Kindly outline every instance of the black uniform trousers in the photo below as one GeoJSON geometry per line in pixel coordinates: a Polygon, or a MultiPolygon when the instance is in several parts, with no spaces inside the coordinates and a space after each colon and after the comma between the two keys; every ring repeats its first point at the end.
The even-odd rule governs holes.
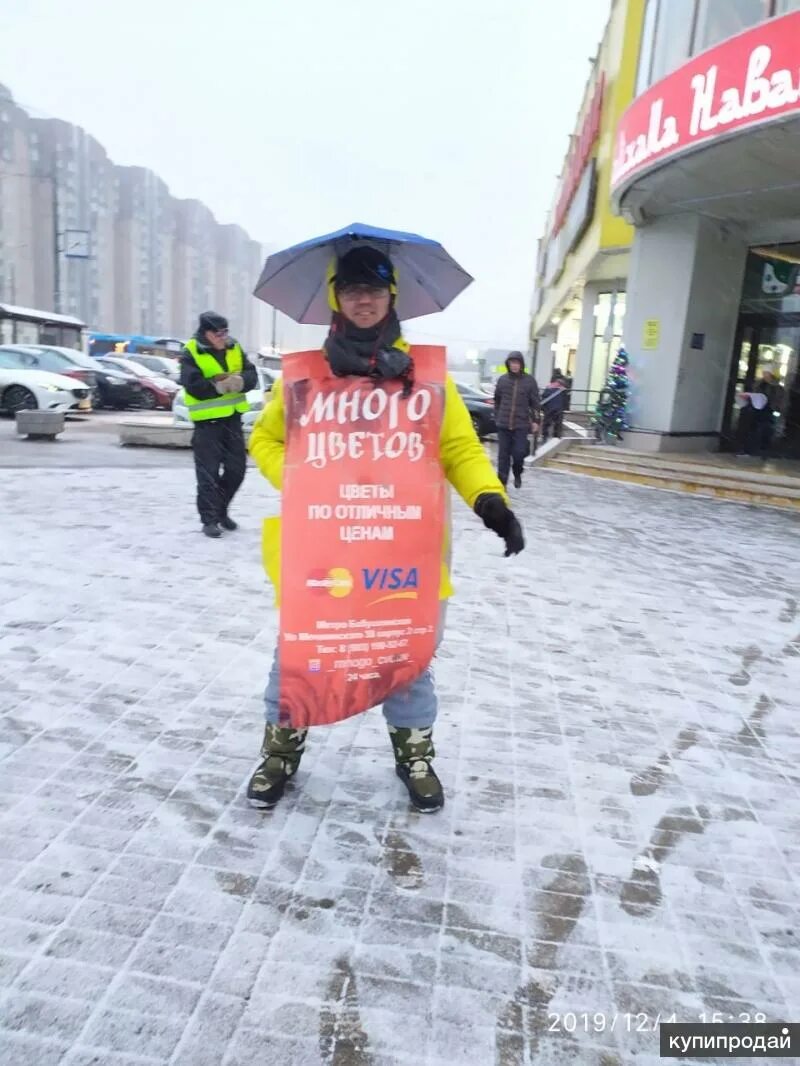
{"type": "Polygon", "coordinates": [[[543,442],[548,441],[551,435],[556,438],[561,438],[563,434],[563,426],[564,412],[560,410],[551,412],[545,411],[542,427],[542,438],[543,442]]]}
{"type": "Polygon", "coordinates": [[[200,421],[194,424],[193,445],[197,484],[197,506],[202,524],[215,524],[227,515],[230,503],[244,480],[246,468],[246,450],[240,414],[236,414],[225,418],[200,421]]]}

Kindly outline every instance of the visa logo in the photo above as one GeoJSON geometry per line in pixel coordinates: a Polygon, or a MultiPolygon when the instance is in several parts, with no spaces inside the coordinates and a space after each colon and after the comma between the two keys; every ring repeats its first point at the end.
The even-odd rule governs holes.
{"type": "Polygon", "coordinates": [[[366,590],[394,591],[419,588],[418,568],[376,568],[372,569],[362,568],[362,575],[366,590]]]}

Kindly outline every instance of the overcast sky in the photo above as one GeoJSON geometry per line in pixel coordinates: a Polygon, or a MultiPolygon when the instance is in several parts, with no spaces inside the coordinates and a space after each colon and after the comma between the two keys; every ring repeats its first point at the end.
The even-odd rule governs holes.
{"type": "Polygon", "coordinates": [[[134,3],[87,0],[0,0],[0,77],[20,103],[80,125],[100,141],[116,163],[150,167],[165,179],[174,195],[202,199],[222,222],[238,222],[255,238],[278,248],[355,221],[414,231],[439,239],[477,280],[445,313],[416,321],[412,339],[444,338],[453,347],[525,347],[536,245],[608,10],[608,0],[271,0],[138,0],[134,3]]]}

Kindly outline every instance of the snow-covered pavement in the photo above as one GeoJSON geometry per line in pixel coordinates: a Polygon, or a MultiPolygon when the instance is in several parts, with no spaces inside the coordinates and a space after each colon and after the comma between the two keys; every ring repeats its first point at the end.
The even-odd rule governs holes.
{"type": "Polygon", "coordinates": [[[243,530],[215,543],[197,533],[190,468],[0,471],[0,1060],[7,1066],[317,1066],[489,1066],[657,1063],[657,1018],[800,1017],[800,517],[535,470],[517,497],[531,547],[514,561],[462,506],[457,517],[457,593],[437,671],[442,701],[436,761],[449,798],[443,813],[425,817],[408,811],[379,711],[313,734],[295,788],[272,814],[250,810],[242,795],[261,740],[261,696],[277,625],[259,562],[259,518],[275,508],[274,497],[251,469],[235,510],[243,530]]]}

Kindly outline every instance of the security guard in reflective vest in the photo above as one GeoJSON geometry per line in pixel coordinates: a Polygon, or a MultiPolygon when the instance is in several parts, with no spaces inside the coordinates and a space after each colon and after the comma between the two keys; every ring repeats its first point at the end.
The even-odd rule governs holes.
{"type": "Polygon", "coordinates": [[[209,311],[201,314],[197,331],[184,347],[180,364],[180,376],[190,419],[193,424],[193,445],[197,482],[197,505],[204,535],[219,539],[222,529],[234,531],[238,524],[229,516],[229,506],[245,476],[246,452],[240,415],[250,409],[245,393],[258,387],[257,372],[236,340],[229,336],[228,322],[222,315],[209,311]]]}

